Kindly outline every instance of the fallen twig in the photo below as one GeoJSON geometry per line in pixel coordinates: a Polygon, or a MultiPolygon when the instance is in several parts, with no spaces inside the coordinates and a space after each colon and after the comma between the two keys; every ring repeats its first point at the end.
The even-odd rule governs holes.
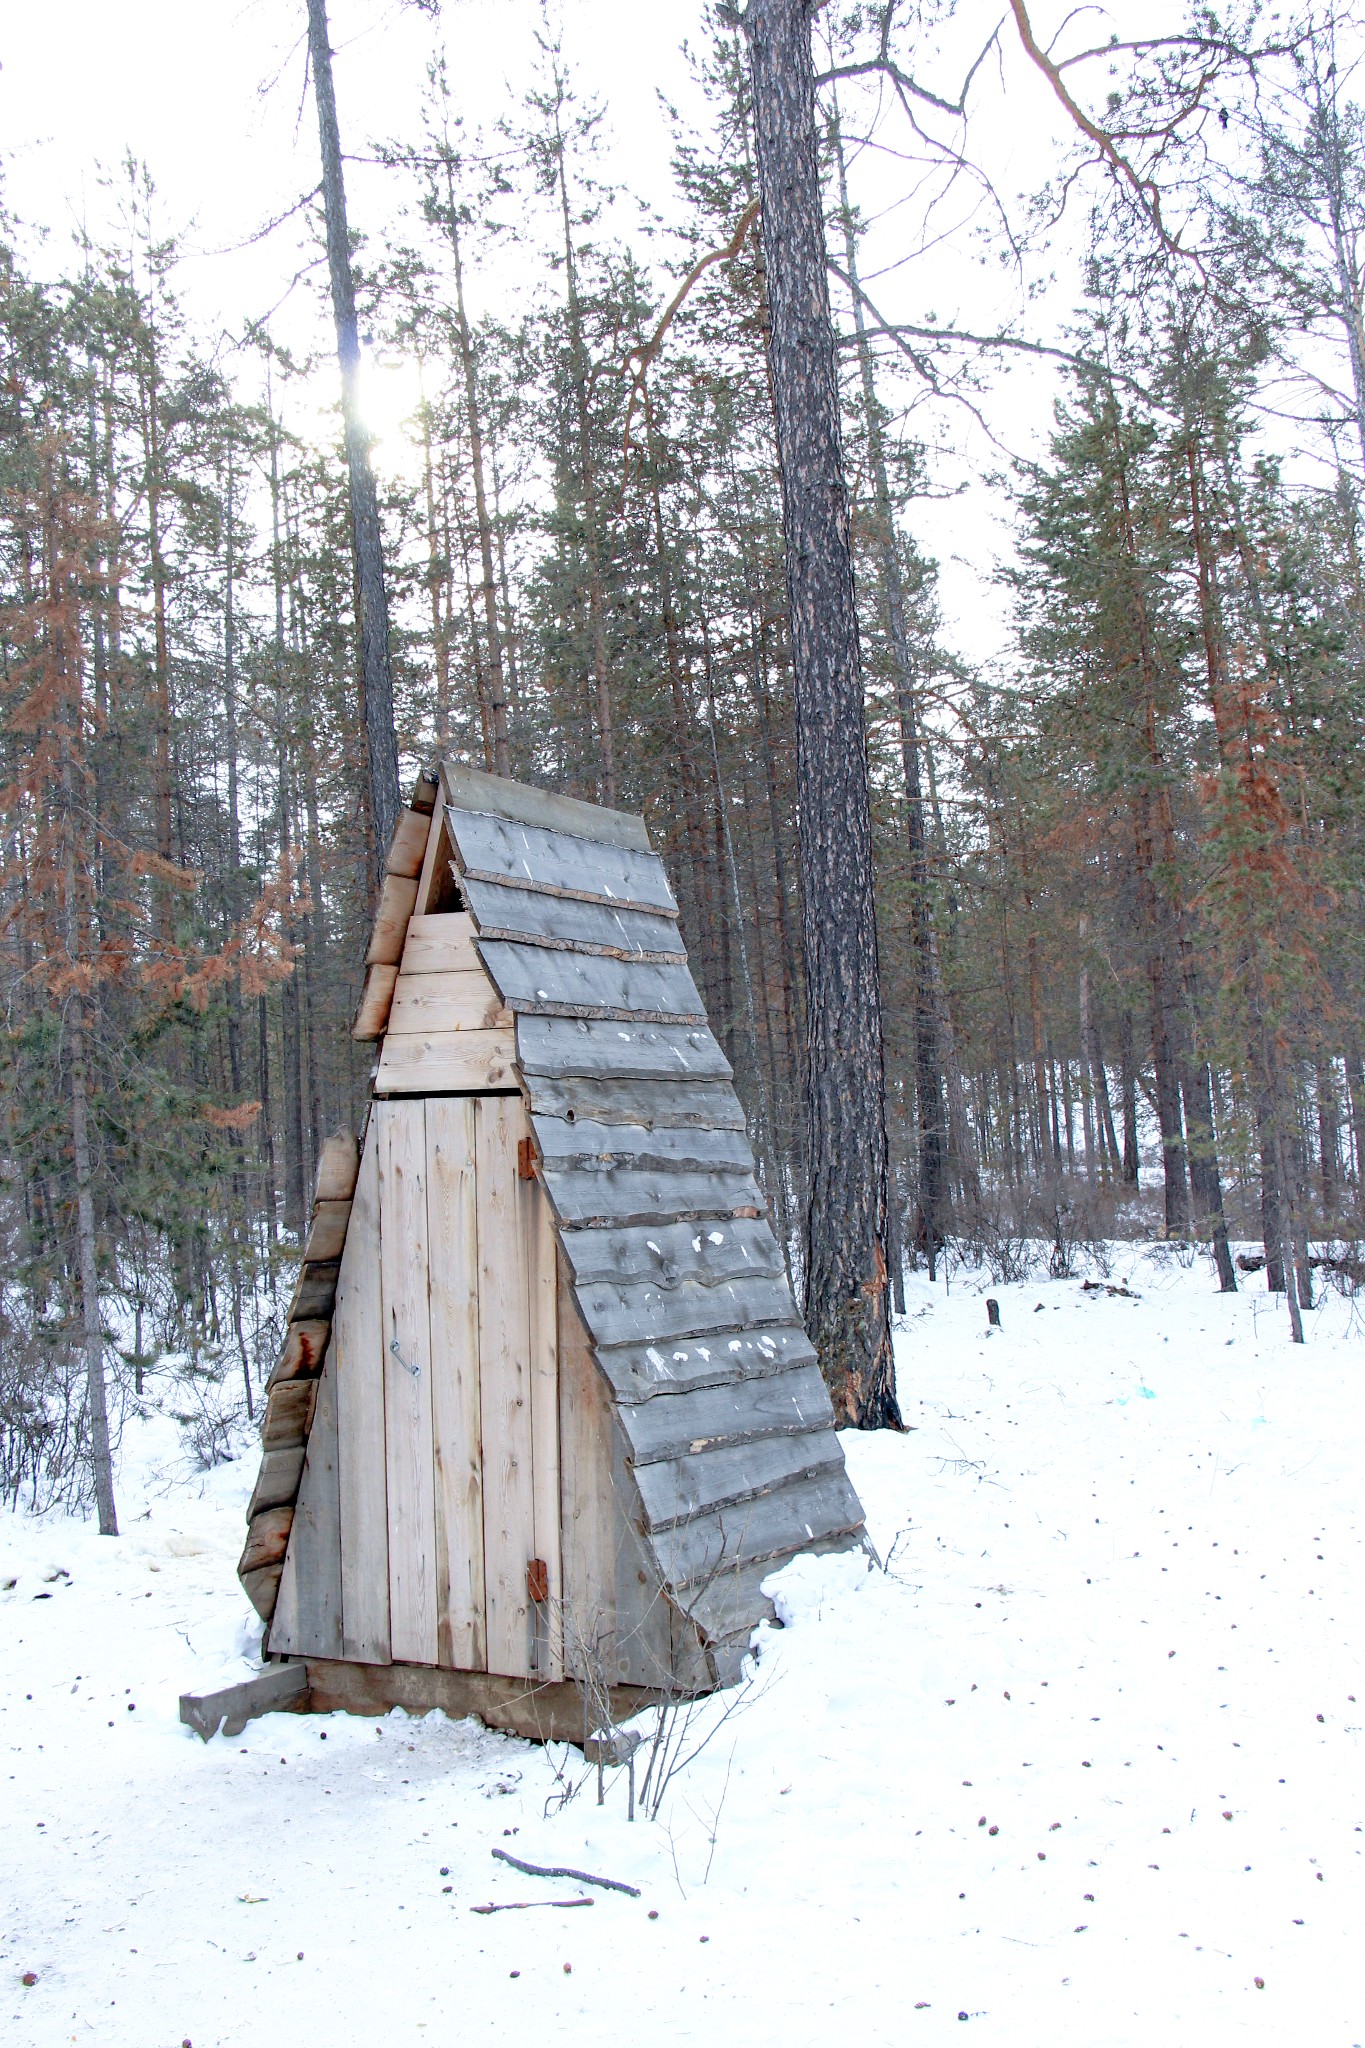
{"type": "Polygon", "coordinates": [[[493,1902],[473,1906],[469,1909],[476,1914],[486,1915],[505,1910],[526,1910],[538,1907],[563,1908],[592,1907],[596,1902],[588,1896],[568,1899],[506,1902],[493,1902]]]}
{"type": "Polygon", "coordinates": [[[579,1882],[594,1885],[638,1898],[641,1894],[639,1889],[623,1882],[566,1867],[541,1867],[522,1860],[499,1848],[491,1850],[492,1856],[525,1874],[549,1878],[566,1878],[579,1882]]]}

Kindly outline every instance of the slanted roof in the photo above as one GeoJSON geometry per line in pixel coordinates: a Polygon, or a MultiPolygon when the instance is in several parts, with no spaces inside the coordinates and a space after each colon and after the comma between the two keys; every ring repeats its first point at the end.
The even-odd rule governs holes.
{"type": "Polygon", "coordinates": [[[446,763],[439,782],[461,890],[487,971],[515,1021],[516,1067],[528,1101],[540,1165],[579,1306],[629,1447],[643,1530],[668,1594],[714,1645],[741,1648],[755,1622],[771,1611],[759,1592],[760,1580],[798,1550],[845,1548],[863,1541],[863,1510],[848,1478],[828,1396],[790,1289],[781,1251],[769,1226],[730,1066],[708,1025],[679,934],[677,904],[642,820],[446,763]]]}

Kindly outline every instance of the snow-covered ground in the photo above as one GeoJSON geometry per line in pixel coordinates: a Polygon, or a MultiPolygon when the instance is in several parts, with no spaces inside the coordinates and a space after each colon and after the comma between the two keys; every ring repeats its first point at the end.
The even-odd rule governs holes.
{"type": "Polygon", "coordinates": [[[273,1716],[205,1746],[177,1723],[177,1694],[245,1676],[249,1613],[233,1578],[251,1458],[192,1480],[177,1476],[174,1425],[154,1420],[128,1432],[117,1542],[66,1519],[0,1518],[0,2038],[12,2044],[153,2048],[322,2037],[337,2044],[496,2041],[932,2045],[971,2030],[1012,2048],[1365,2042],[1365,1795],[1360,1756],[1362,1318],[1331,1294],[1293,1352],[1282,1307],[1258,1291],[1220,1299],[1202,1259],[1189,1270],[1163,1252],[1120,1251],[1110,1277],[1138,1299],[1065,1282],[914,1284],[898,1353],[909,1434],[845,1439],[886,1574],[853,1559],[797,1560],[775,1583],[788,1628],[764,1631],[753,1685],[698,1760],[672,1782],[659,1822],[626,1822],[624,1774],[599,1812],[591,1785],[548,1819],[560,1754],[442,1719],[273,1716]],[[642,1897],[595,1891],[592,1906],[474,1915],[476,1903],[582,1896],[580,1885],[521,1876],[490,1857],[493,1848],[632,1881],[642,1897]],[[1000,1298],[1003,1328],[987,1335],[984,1292],[1000,1298]]]}

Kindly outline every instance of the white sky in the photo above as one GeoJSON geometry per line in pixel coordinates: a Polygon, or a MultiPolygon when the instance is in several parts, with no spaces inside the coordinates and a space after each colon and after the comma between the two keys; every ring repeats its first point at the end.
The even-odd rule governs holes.
{"type": "MultiPolygon", "coordinates": [[[[317,182],[316,116],[305,90],[303,0],[250,0],[218,7],[175,0],[61,0],[44,8],[11,6],[0,34],[0,135],[10,207],[25,221],[51,230],[45,263],[61,270],[83,211],[97,236],[112,207],[100,184],[130,150],[146,162],[159,189],[162,228],[183,235],[188,252],[175,285],[200,331],[239,335],[246,319],[273,312],[277,335],[301,350],[331,347],[328,319],[315,291],[293,285],[304,245],[296,221],[243,248],[245,240],[317,182]]],[[[606,103],[610,170],[667,216],[673,209],[667,131],[656,96],[696,104],[681,43],[701,39],[701,0],[641,7],[636,0],[560,0],[565,53],[581,91],[606,103]]],[[[1006,638],[1001,598],[989,579],[1008,543],[1005,493],[987,479],[1005,458],[961,408],[926,406],[915,430],[943,446],[933,474],[949,495],[918,511],[919,539],[941,562],[946,644],[973,661],[998,655],[1006,638]]],[[[982,257],[964,193],[947,202],[942,241],[907,263],[903,235],[915,209],[894,207],[914,172],[892,157],[868,151],[854,165],[855,194],[869,215],[887,209],[863,253],[865,282],[890,316],[989,327],[1014,313],[1017,287],[982,257]]],[[[342,147],[361,158],[374,140],[416,137],[425,67],[437,32],[429,16],[401,0],[331,0],[342,147]]],[[[442,23],[453,97],[472,129],[515,114],[532,69],[536,0],[448,1],[442,23]]],[[[1003,71],[988,63],[978,81],[972,149],[986,155],[997,189],[1012,205],[1056,164],[1060,126],[1055,101],[1010,46],[1003,71]]],[[[1025,362],[994,377],[981,405],[990,429],[1011,452],[1039,445],[1057,383],[1053,371],[1025,362]]],[[[963,0],[938,49],[917,52],[926,80],[949,95],[997,17],[982,0],[963,0]]],[[[381,244],[398,202],[391,173],[353,161],[346,173],[352,224],[381,244]]],[[[526,289],[533,251],[523,242],[469,287],[476,308],[526,289]]],[[[394,374],[388,400],[373,376],[371,410],[376,428],[412,396],[410,380],[394,374]]],[[[1049,293],[1054,318],[1069,309],[1074,275],[1063,250],[1061,280],[1049,293]]]]}

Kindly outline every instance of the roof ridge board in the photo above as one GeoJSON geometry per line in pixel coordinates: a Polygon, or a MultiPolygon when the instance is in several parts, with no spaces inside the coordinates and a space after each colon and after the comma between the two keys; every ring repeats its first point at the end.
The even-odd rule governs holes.
{"type": "Polygon", "coordinates": [[[679,907],[662,859],[650,849],[559,831],[553,827],[446,804],[442,811],[443,826],[454,848],[458,870],[478,881],[515,886],[518,881],[529,883],[548,897],[560,892],[582,893],[590,900],[672,913],[679,907]]]}
{"type": "Polygon", "coordinates": [[[513,889],[558,900],[597,904],[608,903],[618,909],[669,917],[678,922],[680,915],[678,908],[640,900],[618,897],[606,897],[599,893],[512,875],[470,865],[460,869],[462,879],[513,889]]]}
{"type": "Polygon", "coordinates": [[[471,811],[516,824],[528,824],[574,837],[654,855],[643,816],[626,813],[443,759],[436,764],[446,802],[458,809],[471,811]]]}

